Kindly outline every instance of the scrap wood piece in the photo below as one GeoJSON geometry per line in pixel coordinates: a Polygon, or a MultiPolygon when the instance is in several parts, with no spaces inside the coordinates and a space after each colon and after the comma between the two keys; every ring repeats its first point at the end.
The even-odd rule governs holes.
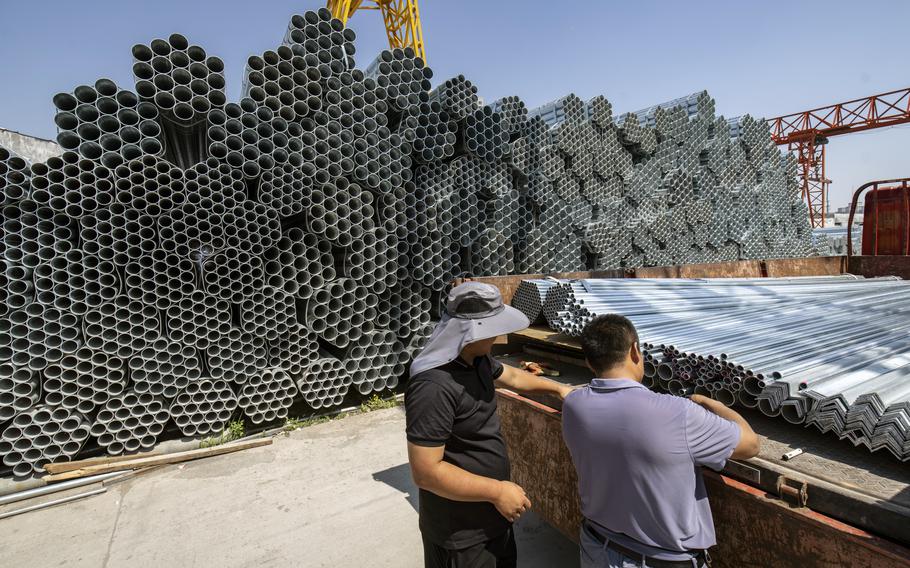
{"type": "Polygon", "coordinates": [[[538,376],[560,376],[560,372],[547,363],[546,362],[528,361],[520,361],[520,368],[531,374],[538,376]]]}
{"type": "Polygon", "coordinates": [[[161,455],[161,452],[155,451],[149,453],[115,456],[107,456],[66,462],[50,463],[45,465],[43,469],[50,474],[57,474],[66,472],[91,466],[115,463],[120,462],[161,455]]]}
{"type": "Polygon", "coordinates": [[[246,449],[272,444],[272,438],[264,438],[249,441],[226,444],[207,448],[128,460],[124,460],[112,463],[92,465],[50,476],[47,479],[48,483],[78,478],[86,476],[123,470],[136,469],[145,467],[176,463],[224,454],[246,449]]]}

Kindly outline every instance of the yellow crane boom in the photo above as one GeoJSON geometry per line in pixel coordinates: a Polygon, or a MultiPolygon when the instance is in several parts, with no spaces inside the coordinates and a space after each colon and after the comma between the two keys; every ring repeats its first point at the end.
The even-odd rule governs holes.
{"type": "Polygon", "coordinates": [[[328,0],[327,7],[332,13],[333,17],[337,18],[346,24],[348,19],[358,10],[379,10],[382,14],[388,38],[390,48],[404,48],[410,46],[418,56],[426,63],[426,57],[418,6],[418,0],[328,0]]]}

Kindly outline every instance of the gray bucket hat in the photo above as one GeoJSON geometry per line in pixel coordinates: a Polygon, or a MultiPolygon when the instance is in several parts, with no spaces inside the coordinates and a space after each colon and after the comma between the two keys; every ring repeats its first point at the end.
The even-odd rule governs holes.
{"type": "Polygon", "coordinates": [[[445,311],[424,348],[410,365],[410,377],[423,371],[444,365],[456,359],[466,344],[518,331],[527,328],[530,324],[528,318],[520,311],[504,304],[499,290],[494,286],[479,282],[466,282],[453,288],[448,295],[445,311]]]}

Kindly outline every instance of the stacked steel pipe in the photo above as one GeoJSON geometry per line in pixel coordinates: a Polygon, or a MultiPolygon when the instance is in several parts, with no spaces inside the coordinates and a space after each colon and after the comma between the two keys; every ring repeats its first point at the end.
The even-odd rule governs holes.
{"type": "Polygon", "coordinates": [[[543,308],[546,301],[547,291],[560,281],[553,279],[540,279],[538,280],[525,280],[521,281],[512,298],[511,305],[516,308],[528,317],[529,321],[533,324],[545,321],[544,318],[543,308]]]}
{"type": "Polygon", "coordinates": [[[113,396],[117,396],[123,393],[127,384],[127,370],[123,359],[83,347],[72,354],[66,355],[57,363],[49,365],[44,372],[45,380],[43,385],[46,403],[88,414],[98,406],[105,403],[113,396]]]}
{"type": "Polygon", "coordinates": [[[319,358],[319,348],[318,337],[316,333],[302,325],[292,325],[276,340],[270,341],[269,366],[285,369],[295,378],[299,378],[310,364],[319,358]]]}
{"type": "Polygon", "coordinates": [[[99,79],[93,86],[83,85],[76,87],[72,93],[60,93],[54,97],[53,102],[57,110],[55,122],[59,130],[57,141],[63,149],[75,151],[87,159],[98,161],[109,168],[116,167],[126,160],[136,159],[143,155],[158,155],[163,149],[159,138],[161,128],[158,122],[159,106],[146,101],[141,102],[136,94],[119,88],[110,79],[99,79]]]}
{"type": "MultiPolygon", "coordinates": [[[[33,164],[0,147],[0,204],[2,208],[0,288],[0,428],[2,461],[23,476],[47,461],[73,458],[86,440],[112,454],[142,450],[170,431],[195,436],[215,435],[233,418],[265,423],[285,417],[295,401],[320,411],[356,397],[395,388],[408,362],[426,341],[448,284],[458,276],[558,271],[808,253],[808,225],[799,203],[795,160],[780,158],[763,123],[744,116],[732,126],[714,114],[714,103],[705,93],[638,113],[618,115],[604,96],[585,102],[573,94],[531,111],[517,95],[482,104],[476,84],[460,75],[432,83],[433,71],[409,49],[384,50],[362,71],[354,67],[354,32],[324,9],[292,17],[281,44],[247,59],[240,101],[226,101],[223,62],[178,33],[132,47],[134,91],[102,78],[53,97],[62,155],[33,164]],[[45,426],[61,435],[51,444],[41,435],[45,426]]],[[[895,445],[886,425],[862,434],[895,445]]],[[[872,411],[897,417],[889,399],[872,403],[872,411]]],[[[554,311],[540,298],[528,298],[530,313],[554,311]]],[[[843,424],[859,424],[853,413],[843,424]]]]}
{"type": "Polygon", "coordinates": [[[378,329],[363,335],[351,345],[343,362],[345,371],[351,376],[352,383],[361,395],[366,395],[397,386],[399,377],[404,373],[404,365],[408,359],[403,346],[398,340],[394,332],[387,330],[378,329]]]}
{"type": "Polygon", "coordinates": [[[532,314],[535,297],[544,296],[542,311],[551,329],[578,336],[588,322],[599,314],[618,313],[629,317],[638,327],[645,359],[645,384],[676,395],[703,394],[729,405],[740,404],[796,424],[811,425],[874,451],[886,450],[902,461],[910,460],[910,385],[910,338],[910,283],[893,277],[866,279],[848,276],[830,277],[735,279],[614,279],[569,281],[533,280],[523,281],[512,303],[532,314]],[[817,317],[805,318],[806,310],[816,308],[817,317]]]}
{"type": "MultiPolygon", "coordinates": [[[[692,96],[624,115],[614,122],[610,103],[599,96],[583,106],[571,95],[530,112],[550,124],[551,141],[542,154],[541,171],[564,201],[586,201],[595,208],[591,223],[583,230],[578,229],[598,269],[785,256],[806,256],[814,251],[794,178],[795,162],[778,154],[762,121],[743,118],[742,136],[731,137],[725,119],[714,116],[714,101],[704,92],[692,96]],[[629,247],[616,251],[611,235],[618,230],[634,236],[629,247]],[[693,207],[700,213],[688,214],[693,207]]],[[[548,196],[534,190],[538,207],[546,211],[548,196]]]]}
{"type": "Polygon", "coordinates": [[[274,51],[268,50],[261,56],[252,56],[248,59],[242,91],[244,97],[249,97],[259,105],[267,108],[286,121],[299,120],[322,107],[321,92],[321,74],[316,67],[308,67],[305,57],[294,54],[293,50],[287,46],[280,46],[274,51]]]}
{"type": "Polygon", "coordinates": [[[27,410],[38,402],[41,397],[41,377],[37,372],[24,368],[18,368],[9,363],[5,363],[0,366],[0,421],[5,423],[13,418],[17,413],[27,410]]]}
{"type": "Polygon", "coordinates": [[[443,110],[455,120],[460,121],[465,119],[479,107],[478,88],[462,75],[452,78],[446,80],[429,93],[430,100],[437,101],[443,110]]]}
{"type": "Polygon", "coordinates": [[[298,392],[293,380],[281,369],[271,369],[252,375],[244,385],[239,395],[239,405],[245,415],[249,417],[252,423],[257,424],[265,422],[272,422],[277,419],[287,418],[289,409],[298,392]]]}
{"type": "Polygon", "coordinates": [[[90,424],[83,414],[58,406],[52,406],[45,404],[37,404],[15,416],[0,436],[0,453],[3,465],[12,468],[13,475],[24,476],[42,472],[43,464],[70,459],[77,454],[90,435],[90,424]]]}
{"type": "MultiPolygon", "coordinates": [[[[240,327],[245,331],[265,338],[271,342],[277,341],[285,334],[295,326],[297,317],[296,303],[294,296],[281,290],[266,286],[260,291],[245,300],[239,305],[240,319],[240,327]]],[[[232,305],[232,317],[235,309],[232,305]]]]}
{"type": "Polygon", "coordinates": [[[291,46],[294,53],[305,58],[307,66],[317,68],[323,76],[327,77],[354,68],[353,56],[355,52],[354,43],[355,35],[352,29],[345,29],[342,21],[332,18],[330,10],[323,8],[316,11],[309,11],[302,15],[294,15],[291,19],[284,37],[284,44],[291,46]]]}
{"type": "Polygon", "coordinates": [[[388,323],[389,327],[401,339],[405,339],[416,333],[430,322],[430,290],[413,282],[407,281],[399,283],[392,288],[387,298],[380,298],[380,307],[385,302],[389,309],[388,323]]]}
{"type": "MultiPolygon", "coordinates": [[[[167,40],[155,39],[149,45],[137,44],[131,49],[134,60],[133,73],[136,79],[136,91],[140,100],[154,104],[161,117],[161,129],[165,143],[156,145],[159,152],[163,145],[167,158],[181,167],[188,167],[206,156],[206,139],[204,130],[197,126],[205,120],[210,110],[222,108],[226,104],[224,69],[224,64],[218,57],[208,56],[203,48],[190,44],[186,38],[179,34],[171,34],[167,40]]],[[[154,154],[158,152],[143,152],[154,154]]],[[[123,156],[129,159],[133,156],[123,156]]]]}
{"type": "Polygon", "coordinates": [[[171,416],[164,399],[147,393],[141,394],[129,392],[123,395],[109,399],[98,412],[90,431],[91,435],[97,439],[98,444],[106,449],[107,453],[112,455],[152,448],[156,443],[159,435],[163,432],[165,424],[169,422],[171,416]]]}
{"type": "Polygon", "coordinates": [[[309,364],[304,374],[298,379],[297,386],[307,404],[316,410],[340,404],[343,400],[353,382],[353,378],[345,369],[344,363],[339,359],[329,356],[321,356],[309,364]]]}
{"type": "Polygon", "coordinates": [[[31,171],[29,162],[9,149],[0,147],[0,204],[5,205],[12,202],[17,202],[27,197],[31,190],[30,180],[31,176],[31,171]]]}
{"type": "Polygon", "coordinates": [[[431,86],[432,70],[416,55],[410,46],[403,49],[397,48],[390,51],[384,51],[364,70],[364,76],[375,79],[377,87],[384,90],[388,104],[401,111],[411,108],[428,101],[428,92],[431,86]]]}
{"type": "Polygon", "coordinates": [[[307,300],[305,313],[311,329],[322,339],[335,347],[344,348],[364,334],[372,330],[378,299],[375,295],[352,278],[339,278],[316,290],[311,298],[307,300]]]}
{"type": "Polygon", "coordinates": [[[97,308],[104,303],[114,299],[120,287],[113,262],[103,261],[92,255],[87,255],[78,249],[71,249],[66,253],[38,266],[33,273],[35,298],[37,301],[77,315],[84,315],[91,309],[97,308]]]}
{"type": "Polygon", "coordinates": [[[434,328],[434,324],[426,324],[413,334],[405,346],[405,352],[412,358],[423,349],[433,332],[434,328]]]}
{"type": "Polygon", "coordinates": [[[222,431],[233,415],[238,405],[237,395],[226,381],[204,378],[198,381],[192,382],[175,397],[169,408],[170,413],[181,432],[187,436],[205,435],[222,431]]]}
{"type": "Polygon", "coordinates": [[[201,376],[201,361],[195,347],[176,342],[170,342],[164,338],[160,338],[130,358],[128,363],[131,388],[138,394],[149,394],[171,400],[181,391],[201,376]]]}
{"type": "Polygon", "coordinates": [[[256,375],[267,366],[267,350],[264,337],[256,337],[233,328],[229,333],[221,337],[218,342],[208,346],[206,350],[208,370],[212,378],[221,379],[239,384],[245,384],[252,376],[256,375]]]}

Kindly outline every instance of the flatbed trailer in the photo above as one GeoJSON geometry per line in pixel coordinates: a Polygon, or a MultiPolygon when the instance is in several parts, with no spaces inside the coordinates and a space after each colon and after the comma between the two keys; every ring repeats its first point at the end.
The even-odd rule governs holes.
{"type": "MultiPolygon", "coordinates": [[[[834,436],[765,416],[758,411],[737,407],[763,440],[761,455],[750,460],[730,460],[722,473],[705,470],[705,479],[714,515],[718,544],[711,552],[716,567],[767,566],[849,566],[872,567],[910,566],[910,464],[901,463],[885,452],[871,453],[834,436]],[[798,447],[804,453],[789,461],[782,460],[783,454],[798,447]]],[[[577,541],[581,518],[574,467],[562,439],[560,401],[546,397],[524,397],[508,391],[498,392],[503,432],[513,464],[513,480],[527,490],[535,511],[566,536],[577,541]]],[[[762,261],[640,269],[630,273],[578,273],[556,277],[721,277],[802,276],[851,272],[867,276],[895,275],[910,278],[910,257],[852,257],[850,267],[843,256],[806,259],[762,261]]],[[[585,384],[590,378],[577,341],[543,327],[535,327],[509,336],[507,345],[499,345],[502,358],[515,364],[521,359],[547,362],[562,371],[559,380],[568,384],[585,384]]],[[[521,280],[540,275],[476,278],[498,286],[508,301],[521,280]]]]}

